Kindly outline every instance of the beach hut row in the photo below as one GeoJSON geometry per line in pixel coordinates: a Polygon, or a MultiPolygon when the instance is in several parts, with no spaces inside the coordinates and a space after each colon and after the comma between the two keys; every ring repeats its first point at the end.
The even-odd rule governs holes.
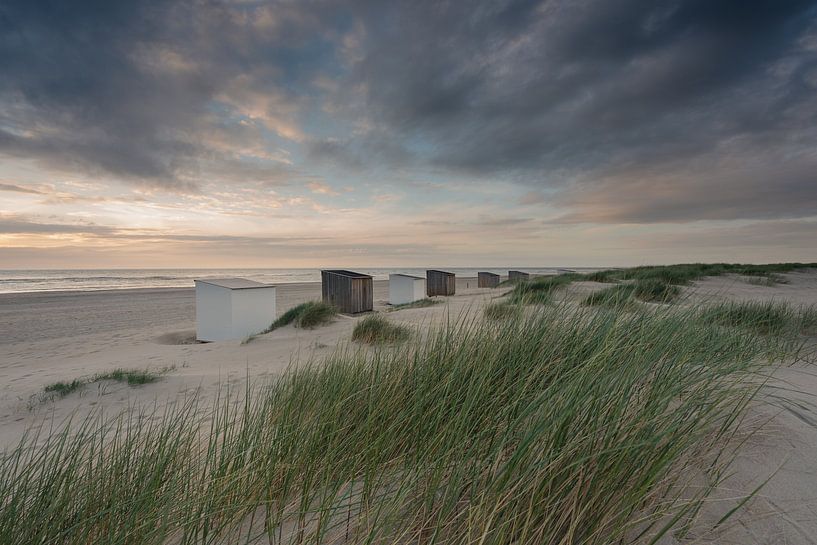
{"type": "MultiPolygon", "coordinates": [[[[267,328],[276,318],[276,287],[242,278],[219,278],[195,280],[197,339],[203,341],[215,341],[244,338],[267,328]]],[[[373,277],[366,274],[340,269],[321,270],[322,300],[336,307],[340,313],[356,314],[373,310],[373,277]]],[[[426,271],[426,277],[398,274],[389,274],[389,302],[393,305],[409,304],[427,297],[455,295],[456,291],[456,275],[451,272],[433,269],[426,271]]],[[[500,284],[500,275],[488,272],[478,272],[478,286],[482,288],[494,288],[500,284]]],[[[527,278],[527,274],[519,271],[510,271],[509,278],[527,278]]]]}

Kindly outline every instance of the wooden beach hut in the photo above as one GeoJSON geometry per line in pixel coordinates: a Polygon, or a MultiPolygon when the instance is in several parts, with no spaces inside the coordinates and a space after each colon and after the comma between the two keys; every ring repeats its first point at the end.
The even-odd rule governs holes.
{"type": "Polygon", "coordinates": [[[454,273],[438,270],[427,270],[426,275],[426,290],[429,297],[437,295],[442,295],[446,296],[455,294],[456,288],[456,281],[454,273]]]}
{"type": "Polygon", "coordinates": [[[478,272],[478,288],[493,288],[498,287],[500,281],[500,275],[488,272],[478,272]]]}
{"type": "Polygon", "coordinates": [[[240,278],[218,278],[212,279],[195,280],[195,289],[196,339],[203,341],[216,341],[242,339],[265,329],[276,319],[276,290],[274,286],[240,278]]]}
{"type": "Polygon", "coordinates": [[[530,275],[526,272],[511,270],[508,275],[510,281],[521,281],[528,280],[530,275]]]}
{"type": "Polygon", "coordinates": [[[389,274],[389,301],[391,305],[399,305],[411,303],[415,301],[425,298],[425,278],[403,274],[389,274]]]}
{"type": "Polygon", "coordinates": [[[368,275],[346,270],[321,270],[322,286],[322,301],[335,306],[340,312],[353,314],[373,310],[373,278],[368,275]]]}

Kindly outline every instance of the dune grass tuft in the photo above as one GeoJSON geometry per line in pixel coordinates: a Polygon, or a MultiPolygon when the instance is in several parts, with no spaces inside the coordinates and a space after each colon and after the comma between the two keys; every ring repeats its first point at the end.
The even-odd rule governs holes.
{"type": "Polygon", "coordinates": [[[790,281],[781,275],[772,273],[765,276],[751,276],[743,280],[747,283],[752,285],[768,287],[774,287],[780,284],[788,284],[790,281]]]}
{"type": "Polygon", "coordinates": [[[817,310],[813,307],[794,307],[786,303],[773,301],[751,301],[747,302],[725,302],[713,305],[701,311],[701,318],[705,323],[738,328],[762,335],[773,335],[777,336],[786,335],[813,334],[817,325],[817,310]]]}
{"type": "Polygon", "coordinates": [[[333,306],[320,301],[310,301],[296,306],[290,309],[280,316],[271,326],[267,332],[292,323],[295,327],[306,328],[313,328],[328,322],[337,314],[337,309],[333,306]]]}
{"type": "Polygon", "coordinates": [[[557,290],[564,288],[574,281],[582,279],[583,275],[575,273],[566,273],[558,275],[538,277],[531,280],[516,282],[514,289],[508,293],[511,303],[536,304],[546,304],[551,302],[553,293],[557,290]]]}
{"type": "Polygon", "coordinates": [[[485,317],[490,320],[503,320],[518,317],[521,313],[521,307],[517,304],[506,302],[495,302],[486,305],[483,312],[485,317]]]}
{"type": "Polygon", "coordinates": [[[606,270],[601,270],[586,274],[584,280],[603,283],[617,283],[620,279],[619,277],[620,271],[616,269],[608,269],[606,270]]]}
{"type": "Polygon", "coordinates": [[[132,385],[141,385],[156,382],[161,378],[161,374],[167,371],[155,372],[147,370],[139,370],[117,369],[116,370],[96,375],[92,381],[95,382],[107,380],[122,382],[132,385]]]}
{"type": "Polygon", "coordinates": [[[725,274],[733,274],[766,278],[780,278],[779,273],[793,272],[797,270],[817,268],[817,263],[782,263],[758,265],[717,263],[712,264],[694,263],[659,266],[643,266],[621,269],[611,269],[598,271],[584,275],[585,279],[593,281],[610,283],[625,280],[656,280],[675,285],[687,285],[691,282],[710,276],[719,276],[725,274]]]}
{"type": "Polygon", "coordinates": [[[59,397],[64,397],[84,387],[89,381],[78,379],[74,379],[73,381],[67,382],[60,381],[52,384],[46,385],[43,390],[47,394],[54,394],[59,397]]]}
{"type": "Polygon", "coordinates": [[[681,291],[679,287],[659,278],[648,278],[619,284],[593,292],[582,301],[585,306],[598,306],[610,308],[633,308],[635,300],[657,303],[671,303],[680,295],[681,291]]]}
{"type": "Polygon", "coordinates": [[[411,330],[406,326],[393,323],[379,315],[375,314],[366,317],[356,324],[352,336],[352,340],[368,344],[391,343],[405,341],[411,337],[411,330]]]}
{"type": "Polygon", "coordinates": [[[633,296],[637,299],[647,302],[668,303],[672,302],[680,295],[681,291],[678,286],[657,279],[637,280],[634,285],[633,296]]]}
{"type": "Polygon", "coordinates": [[[424,298],[413,302],[395,305],[392,305],[389,309],[389,311],[397,311],[406,309],[419,308],[424,308],[433,306],[441,303],[443,301],[429,298],[424,298]]]}
{"type": "Polygon", "coordinates": [[[251,342],[259,336],[265,334],[269,333],[279,328],[292,324],[296,327],[307,329],[311,329],[330,322],[338,313],[337,309],[333,306],[320,301],[312,301],[303,303],[289,309],[280,316],[268,327],[264,330],[243,339],[241,344],[246,344],[251,342]]]}
{"type": "Polygon", "coordinates": [[[329,322],[337,315],[337,310],[334,306],[321,302],[308,303],[301,311],[295,322],[296,327],[308,329],[314,328],[329,322]]]}
{"type": "Polygon", "coordinates": [[[167,367],[155,371],[149,370],[117,369],[104,373],[100,373],[87,377],[75,379],[69,382],[61,381],[45,386],[39,400],[35,394],[32,401],[35,405],[37,401],[42,402],[52,400],[56,397],[62,398],[82,389],[86,386],[95,383],[105,381],[113,381],[126,383],[130,386],[136,386],[156,382],[173,367],[167,367]]]}
{"type": "Polygon", "coordinates": [[[587,296],[582,302],[583,305],[588,306],[603,307],[615,309],[620,309],[631,308],[633,305],[633,294],[636,287],[632,284],[619,284],[614,286],[595,291],[587,296]]]}
{"type": "Polygon", "coordinates": [[[207,403],[195,398],[146,411],[130,410],[112,419],[96,416],[61,429],[40,426],[0,459],[0,544],[17,545],[36,543],[123,544],[274,543],[620,543],[642,531],[654,536],[688,523],[724,475],[733,452],[727,445],[749,401],[758,393],[758,375],[767,363],[790,356],[795,341],[754,335],[695,319],[698,308],[657,307],[650,313],[607,312],[565,306],[536,306],[518,319],[492,322],[463,318],[416,337],[400,350],[374,351],[339,350],[325,361],[296,366],[285,374],[207,403]],[[691,474],[708,480],[713,487],[685,487],[691,474]]]}

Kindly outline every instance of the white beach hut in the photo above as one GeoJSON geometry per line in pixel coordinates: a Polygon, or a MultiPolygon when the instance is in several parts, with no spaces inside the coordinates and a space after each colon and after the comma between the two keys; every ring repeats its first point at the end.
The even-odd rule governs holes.
{"type": "Polygon", "coordinates": [[[218,278],[216,279],[195,280],[196,296],[196,315],[197,339],[203,341],[217,341],[244,338],[267,328],[276,318],[276,290],[274,286],[240,278],[218,278]]]}
{"type": "Polygon", "coordinates": [[[402,274],[389,274],[389,300],[390,304],[394,305],[407,304],[425,298],[425,278],[402,274]]]}

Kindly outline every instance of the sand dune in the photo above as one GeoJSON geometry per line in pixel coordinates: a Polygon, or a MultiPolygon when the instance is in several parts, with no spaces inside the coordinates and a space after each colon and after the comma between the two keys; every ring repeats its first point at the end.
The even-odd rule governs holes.
{"type": "MultiPolygon", "coordinates": [[[[256,377],[283,372],[288,366],[327,355],[340,343],[348,342],[358,317],[340,316],[330,325],[309,331],[287,326],[245,345],[237,341],[201,344],[194,342],[194,295],[192,289],[153,289],[79,293],[73,292],[0,295],[0,449],[14,445],[28,427],[44,421],[59,422],[73,415],[79,417],[101,407],[107,412],[115,412],[133,403],[164,401],[194,390],[208,395],[229,384],[241,385],[247,376],[256,377]],[[137,387],[107,382],[93,384],[60,400],[41,399],[42,388],[57,381],[69,381],[118,368],[168,370],[161,382],[137,387]]],[[[733,468],[734,473],[711,498],[689,535],[682,538],[666,536],[666,543],[706,542],[730,544],[817,543],[817,410],[817,370],[803,364],[775,369],[766,392],[790,403],[754,405],[745,422],[748,428],[762,423],[761,430],[745,439],[733,468]],[[768,478],[765,488],[724,525],[711,530],[720,517],[735,505],[735,499],[748,494],[768,478]]],[[[798,272],[785,275],[789,283],[772,286],[754,286],[733,275],[707,279],[686,290],[692,300],[778,300],[801,304],[817,304],[817,272],[798,272]]],[[[475,278],[459,278],[456,295],[433,307],[403,310],[389,314],[394,321],[410,324],[428,324],[477,308],[501,294],[504,290],[477,289],[475,278]]],[[[279,312],[320,296],[320,284],[296,284],[279,287],[279,312]]],[[[575,283],[562,297],[577,298],[604,285],[590,282],[575,283]]],[[[375,310],[387,309],[388,282],[375,282],[375,310]]]]}

